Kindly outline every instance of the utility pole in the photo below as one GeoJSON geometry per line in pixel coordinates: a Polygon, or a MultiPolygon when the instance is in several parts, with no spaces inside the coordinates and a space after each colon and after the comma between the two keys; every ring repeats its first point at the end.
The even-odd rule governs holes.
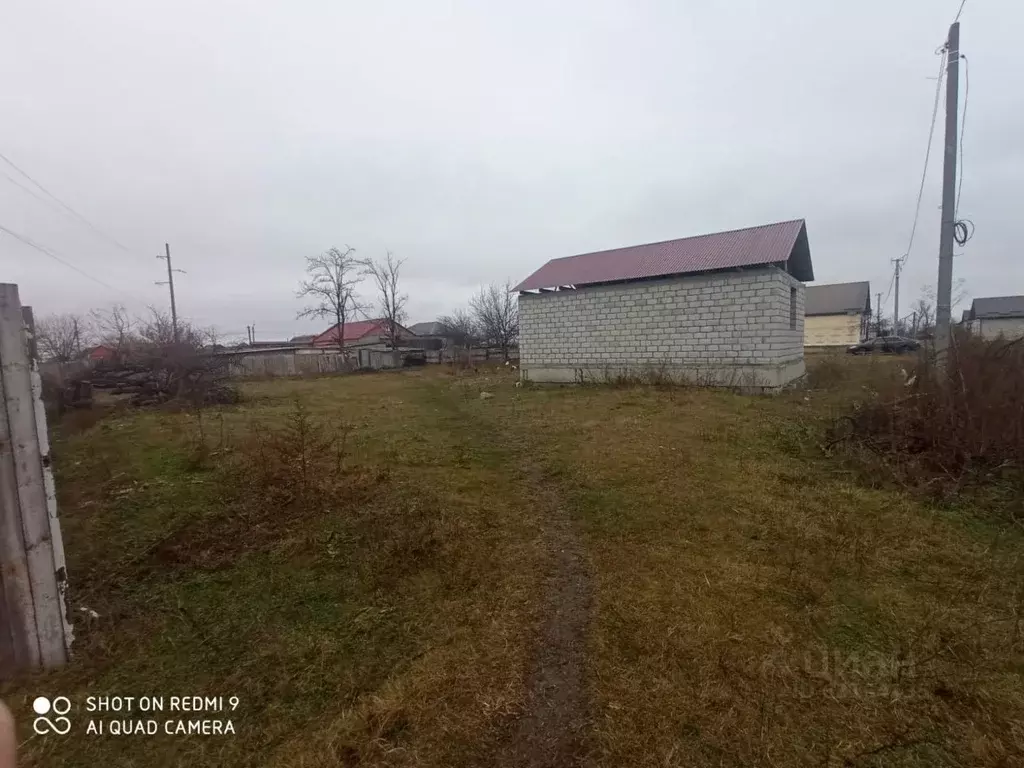
{"type": "Polygon", "coordinates": [[[173,341],[176,346],[179,340],[175,295],[173,277],[173,272],[185,273],[185,271],[180,269],[173,269],[170,251],[169,244],[165,243],[165,255],[158,255],[157,259],[166,259],[168,279],[167,281],[155,281],[157,285],[169,285],[173,341]]]}
{"type": "Polygon", "coordinates": [[[900,277],[902,262],[902,257],[892,260],[895,266],[894,279],[894,334],[898,335],[899,313],[899,299],[900,277]]]}
{"type": "Polygon", "coordinates": [[[881,329],[881,309],[882,305],[881,298],[881,291],[876,294],[877,301],[876,302],[876,336],[882,336],[881,329]]]}
{"type": "Polygon", "coordinates": [[[950,334],[953,253],[955,228],[957,141],[958,123],[958,83],[959,45],[959,22],[954,22],[950,27],[946,47],[947,62],[946,97],[941,229],[936,304],[935,350],[941,363],[949,344],[950,334]]]}
{"type": "Polygon", "coordinates": [[[917,312],[916,309],[913,313],[913,319],[912,323],[913,333],[913,337],[916,338],[917,336],[917,312]]]}

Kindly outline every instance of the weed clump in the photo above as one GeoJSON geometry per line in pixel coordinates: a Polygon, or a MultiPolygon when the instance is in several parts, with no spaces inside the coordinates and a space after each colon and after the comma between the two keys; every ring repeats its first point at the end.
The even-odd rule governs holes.
{"type": "Polygon", "coordinates": [[[346,462],[351,427],[344,423],[326,424],[314,420],[304,402],[296,400],[293,409],[282,426],[270,427],[257,422],[251,425],[251,437],[243,449],[243,459],[240,465],[242,485],[256,494],[262,503],[269,503],[280,508],[298,504],[306,507],[323,505],[360,491],[366,484],[365,474],[346,462]]]}
{"type": "Polygon", "coordinates": [[[1018,497],[1024,493],[1024,344],[1019,340],[986,340],[958,332],[949,347],[946,365],[940,367],[932,356],[922,356],[902,384],[854,407],[832,427],[830,445],[848,445],[873,466],[885,466],[905,485],[949,495],[969,485],[994,484],[1012,487],[1018,497]]]}
{"type": "Polygon", "coordinates": [[[812,389],[826,389],[834,387],[842,383],[848,377],[849,371],[835,355],[828,355],[811,363],[807,366],[806,377],[806,385],[812,389]]]}

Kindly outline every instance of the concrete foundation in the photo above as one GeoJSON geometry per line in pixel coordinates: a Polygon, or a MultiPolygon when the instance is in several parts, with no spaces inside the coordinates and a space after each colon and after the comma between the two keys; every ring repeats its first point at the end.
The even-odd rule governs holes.
{"type": "Polygon", "coordinates": [[[805,364],[803,358],[782,364],[720,366],[703,368],[699,366],[655,363],[630,366],[530,366],[521,368],[521,379],[528,382],[573,384],[631,382],[642,383],[675,383],[683,385],[720,387],[755,393],[776,392],[805,374],[805,364]]]}

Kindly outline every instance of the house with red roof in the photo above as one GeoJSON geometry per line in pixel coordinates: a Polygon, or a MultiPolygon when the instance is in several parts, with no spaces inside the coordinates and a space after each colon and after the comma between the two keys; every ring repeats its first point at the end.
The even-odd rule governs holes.
{"type": "Polygon", "coordinates": [[[89,348],[83,351],[82,355],[83,359],[95,362],[102,361],[113,361],[117,356],[116,350],[112,347],[104,344],[100,344],[89,348]]]}
{"type": "MultiPolygon", "coordinates": [[[[344,348],[355,347],[363,347],[373,345],[386,345],[389,339],[387,321],[382,319],[345,322],[342,333],[337,323],[312,339],[311,345],[318,348],[339,347],[339,337],[343,338],[343,344],[344,348]]],[[[399,338],[415,336],[403,326],[396,324],[399,338]]]]}
{"type": "Polygon", "coordinates": [[[804,374],[804,283],[814,279],[806,223],[801,219],[749,228],[552,259],[518,284],[520,373],[522,379],[543,382],[583,382],[635,377],[640,380],[662,379],[774,392],[804,374]]]}

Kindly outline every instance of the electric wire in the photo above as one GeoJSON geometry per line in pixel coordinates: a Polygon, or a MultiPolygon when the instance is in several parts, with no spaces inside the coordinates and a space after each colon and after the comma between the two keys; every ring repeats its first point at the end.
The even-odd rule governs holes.
{"type": "Polygon", "coordinates": [[[942,83],[945,70],[946,52],[944,49],[940,55],[940,60],[932,113],[925,155],[924,166],[921,177],[908,245],[903,258],[904,265],[909,257],[913,246],[920,217],[920,212],[930,159],[931,151],[940,101],[942,83]]]}
{"type": "Polygon", "coordinates": [[[2,153],[0,153],[0,159],[33,184],[49,198],[55,202],[65,211],[73,216],[99,236],[127,253],[131,253],[131,250],[111,236],[105,233],[73,208],[52,193],[30,175],[2,153]]]}
{"type": "Polygon", "coordinates": [[[108,289],[128,295],[128,292],[111,285],[102,280],[91,275],[65,259],[48,248],[35,242],[29,238],[14,231],[0,224],[0,231],[12,237],[26,245],[48,256],[68,268],[78,273],[84,277],[108,289]]]}

